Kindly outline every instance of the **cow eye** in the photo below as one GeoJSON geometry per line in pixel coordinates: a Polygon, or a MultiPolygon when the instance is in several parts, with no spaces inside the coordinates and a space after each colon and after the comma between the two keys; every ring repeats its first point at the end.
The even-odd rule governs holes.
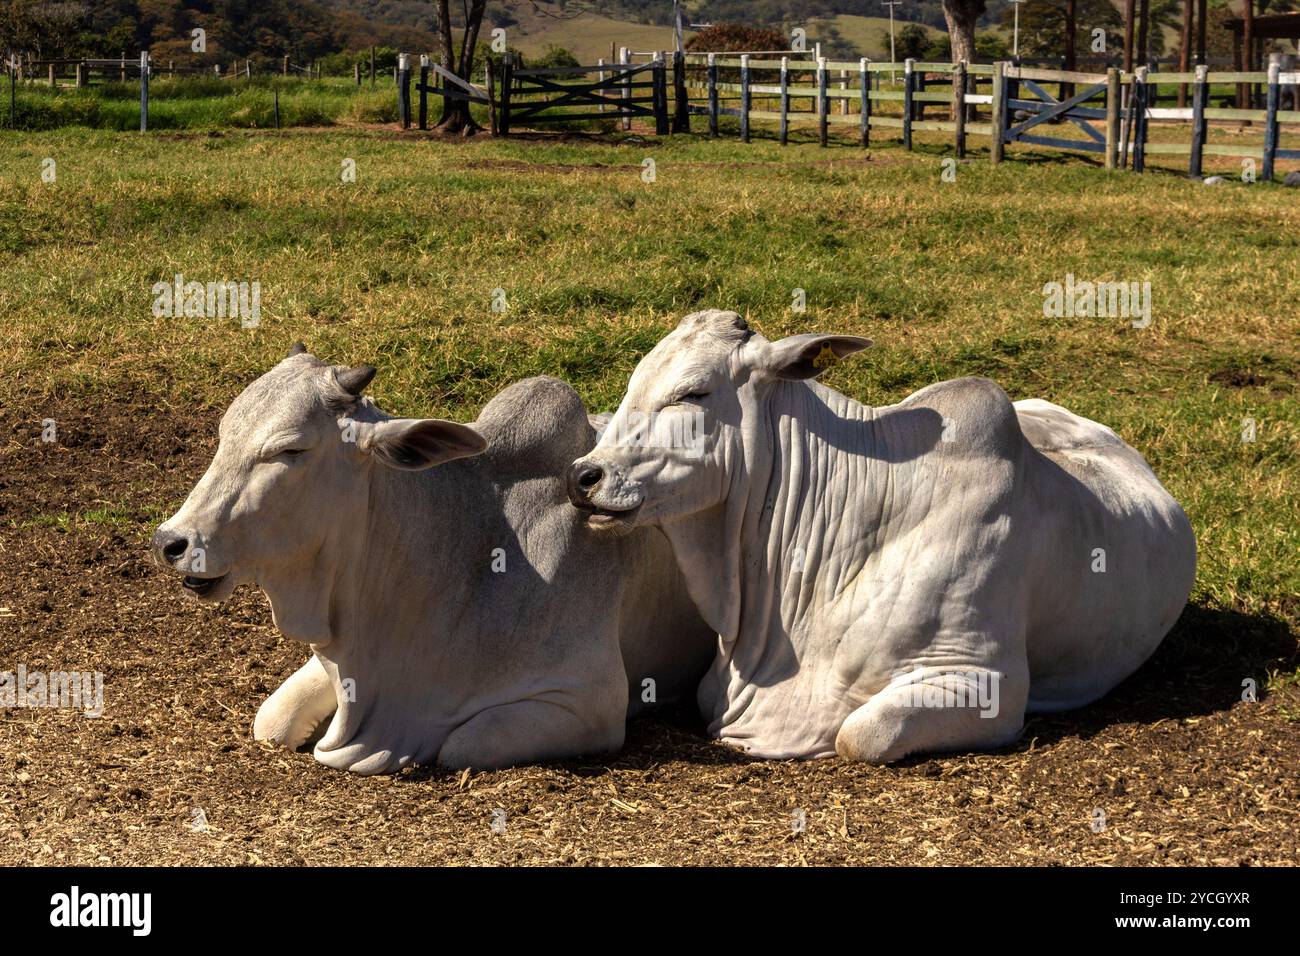
{"type": "Polygon", "coordinates": [[[302,448],[292,448],[288,449],[284,449],[272,457],[285,459],[291,461],[298,459],[307,449],[302,448]]]}
{"type": "Polygon", "coordinates": [[[686,401],[697,402],[707,398],[709,393],[702,391],[696,391],[683,394],[675,401],[678,403],[686,401]]]}

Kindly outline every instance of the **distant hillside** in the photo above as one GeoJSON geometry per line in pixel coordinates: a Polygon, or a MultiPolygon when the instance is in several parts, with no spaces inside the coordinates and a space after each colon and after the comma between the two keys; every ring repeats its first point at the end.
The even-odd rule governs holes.
{"type": "Polygon", "coordinates": [[[0,49],[28,50],[44,57],[100,56],[150,49],[156,58],[185,59],[191,57],[191,31],[199,27],[206,32],[206,53],[195,58],[209,60],[254,56],[277,58],[287,55],[299,63],[344,49],[360,49],[375,44],[409,49],[432,48],[433,34],[417,25],[361,16],[345,3],[332,8],[307,0],[195,0],[183,3],[154,0],[86,0],[80,3],[0,2],[0,49]]]}
{"type": "MultiPolygon", "coordinates": [[[[0,0],[0,49],[28,50],[44,57],[112,55],[149,48],[157,59],[189,59],[191,30],[201,28],[207,32],[207,52],[194,58],[207,63],[249,56],[308,62],[334,52],[363,50],[373,45],[415,52],[436,50],[436,6],[428,0],[84,0],[78,3],[31,2],[27,0],[0,0]]],[[[673,49],[670,0],[564,0],[532,3],[528,0],[489,0],[484,39],[491,27],[505,28],[509,45],[533,57],[553,46],[567,48],[585,63],[614,56],[621,45],[640,52],[673,49]]],[[[865,55],[878,58],[888,54],[886,11],[878,0],[696,0],[688,5],[694,23],[733,21],[788,30],[803,26],[810,43],[820,41],[828,55],[844,58],[865,55]]],[[[897,24],[900,28],[911,20],[942,28],[939,0],[906,0],[897,24]]],[[[462,4],[452,1],[453,24],[458,27],[462,4]]],[[[1007,0],[988,0],[992,12],[1002,8],[1007,0]]]]}
{"type": "MultiPolygon", "coordinates": [[[[672,4],[667,0],[568,0],[564,3],[497,0],[489,2],[485,24],[505,28],[509,45],[530,56],[542,55],[551,46],[567,48],[583,63],[594,63],[598,57],[613,58],[621,45],[636,51],[667,50],[673,49],[672,4]]],[[[888,54],[888,11],[876,0],[841,0],[835,3],[812,0],[779,3],[757,0],[734,4],[727,0],[688,4],[693,22],[735,21],[787,29],[800,25],[806,29],[809,42],[823,41],[831,55],[882,58],[888,54]],[[801,15],[780,17],[778,8],[797,12],[801,15]],[[853,11],[871,11],[864,15],[853,11]]],[[[433,31],[436,27],[433,5],[425,0],[320,0],[333,10],[433,31]]],[[[914,10],[929,0],[908,0],[908,17],[899,10],[896,29],[921,19],[914,10]]],[[[459,25],[458,3],[452,3],[453,24],[459,25]]],[[[942,32],[942,16],[938,16],[939,31],[928,25],[929,33],[942,32]]]]}

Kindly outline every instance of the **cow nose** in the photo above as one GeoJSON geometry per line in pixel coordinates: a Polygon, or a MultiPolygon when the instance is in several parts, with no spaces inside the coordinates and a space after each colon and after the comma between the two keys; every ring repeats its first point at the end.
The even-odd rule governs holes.
{"type": "Polygon", "coordinates": [[[576,468],[575,479],[578,486],[584,494],[589,494],[604,477],[604,472],[600,467],[592,464],[584,464],[576,468]]]}
{"type": "Polygon", "coordinates": [[[152,538],[152,548],[169,563],[173,564],[188,552],[189,542],[187,537],[170,530],[159,527],[155,532],[152,538]]]}
{"type": "Polygon", "coordinates": [[[573,463],[568,471],[567,478],[568,491],[571,502],[577,507],[588,507],[588,500],[590,495],[603,478],[604,472],[599,466],[583,461],[578,461],[573,463]]]}

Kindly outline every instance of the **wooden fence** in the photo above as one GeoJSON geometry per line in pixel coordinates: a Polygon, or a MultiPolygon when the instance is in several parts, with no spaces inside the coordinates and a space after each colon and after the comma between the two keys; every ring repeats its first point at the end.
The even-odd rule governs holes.
{"type": "MultiPolygon", "coordinates": [[[[488,69],[489,90],[473,87],[435,66],[442,85],[429,86],[422,65],[420,117],[424,129],[428,95],[470,99],[488,106],[494,130],[504,135],[521,126],[596,119],[616,120],[629,130],[632,118],[652,120],[657,134],[689,131],[692,117],[703,120],[711,137],[720,135],[720,117],[735,118],[740,140],[749,142],[756,123],[772,123],[783,145],[796,125],[814,126],[820,144],[828,146],[831,127],[849,127],[863,148],[881,134],[899,138],[910,151],[915,131],[951,134],[957,157],[966,155],[968,137],[987,137],[991,162],[1002,162],[1008,144],[1019,143],[1096,155],[1111,169],[1129,168],[1142,173],[1148,155],[1186,155],[1188,174],[1202,176],[1204,156],[1229,156],[1262,160],[1261,179],[1272,180],[1276,160],[1300,160],[1300,149],[1280,146],[1282,126],[1300,122],[1300,73],[1283,72],[1276,61],[1264,72],[1211,72],[1206,65],[1189,72],[1122,71],[1114,67],[1095,73],[996,63],[837,61],[789,51],[763,54],[653,53],[636,63],[625,52],[618,63],[539,69],[518,69],[507,55],[497,73],[488,69]],[[1241,142],[1209,143],[1207,134],[1214,123],[1257,124],[1262,131],[1262,145],[1241,142]],[[1210,105],[1212,87],[1251,91],[1246,102],[1254,102],[1257,84],[1263,91],[1264,108],[1210,105]],[[1161,106],[1160,96],[1183,102],[1190,90],[1191,106],[1161,106]],[[1164,134],[1178,133],[1181,123],[1189,124],[1186,140],[1179,142],[1164,134]],[[1296,110],[1280,108],[1287,91],[1296,110]]],[[[399,79],[399,111],[404,126],[410,125],[409,68],[399,79]]]]}
{"type": "Polygon", "coordinates": [[[777,59],[715,54],[684,54],[685,66],[693,76],[676,89],[686,114],[705,117],[710,135],[719,135],[719,116],[737,117],[740,140],[749,141],[754,121],[776,123],[778,141],[786,144],[791,124],[814,124],[821,144],[827,145],[829,126],[855,126],[860,145],[869,146],[874,130],[889,131],[911,150],[913,131],[952,133],[956,155],[964,156],[968,135],[989,137],[991,161],[1002,162],[1007,144],[1018,143],[1100,154],[1108,168],[1144,169],[1147,155],[1187,155],[1189,174],[1201,175],[1204,155],[1262,159],[1261,178],[1271,180],[1276,159],[1300,160],[1300,149],[1283,149],[1278,145],[1282,124],[1300,124],[1300,110],[1281,110],[1282,91],[1300,86],[1300,73],[1285,73],[1273,62],[1267,72],[1211,72],[1203,66],[1190,73],[1157,73],[1142,67],[1128,74],[1113,67],[1100,74],[1016,66],[1005,61],[992,64],[953,64],[914,61],[890,62],[777,59]],[[1265,92],[1263,109],[1210,106],[1210,89],[1214,86],[1260,85],[1265,92]],[[1213,122],[1259,124],[1264,144],[1207,143],[1207,132],[1213,122]],[[1151,120],[1190,122],[1190,136],[1186,142],[1152,140],[1151,120]],[[1160,107],[1159,87],[1173,87],[1172,96],[1185,83],[1191,91],[1191,107],[1160,107]],[[1067,124],[1078,136],[1045,135],[1050,127],[1067,124]],[[925,107],[943,107],[945,119],[924,118],[925,107]],[[886,75],[895,75],[901,83],[885,83],[886,75]]]}

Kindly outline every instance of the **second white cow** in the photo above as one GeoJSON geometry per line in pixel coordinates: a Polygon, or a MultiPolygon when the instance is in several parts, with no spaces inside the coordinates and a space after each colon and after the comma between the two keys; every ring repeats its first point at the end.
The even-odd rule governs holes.
{"type": "Polygon", "coordinates": [[[639,363],[620,407],[593,452],[575,461],[568,478],[570,498],[593,527],[618,531],[654,524],[664,528],[697,606],[719,637],[713,666],[699,688],[699,701],[714,735],[763,758],[841,756],[882,763],[916,753],[998,747],[1016,740],[1026,711],[1076,708],[1103,695],[1146,660],[1176,621],[1188,597],[1195,571],[1195,541],[1188,519],[1139,454],[1107,428],[1044,401],[1011,402],[999,385],[973,377],[931,385],[894,406],[871,408],[812,381],[824,368],[872,343],[854,336],[802,335],[769,342],[732,311],[690,314],[639,363]]]}

